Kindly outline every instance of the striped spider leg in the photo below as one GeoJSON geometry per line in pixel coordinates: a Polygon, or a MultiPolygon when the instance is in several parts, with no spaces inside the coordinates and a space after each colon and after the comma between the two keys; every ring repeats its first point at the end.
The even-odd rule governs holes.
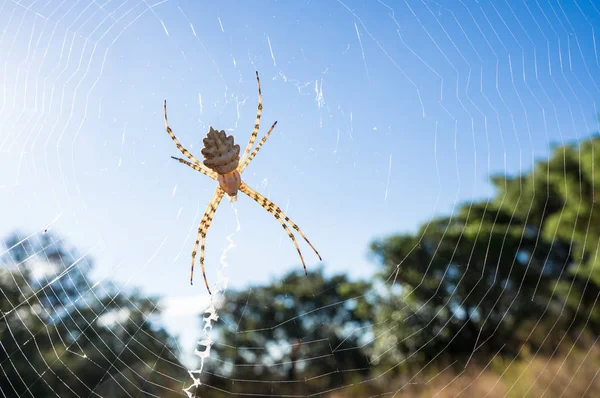
{"type": "Polygon", "coordinates": [[[276,205],[271,201],[244,183],[242,182],[239,190],[254,200],[275,217],[280,223],[294,244],[298,252],[304,268],[305,275],[307,275],[306,265],[300,249],[294,235],[286,224],[286,222],[296,230],[308,244],[318,256],[319,260],[323,260],[316,249],[310,242],[297,225],[276,205]]]}
{"type": "MultiPolygon", "coordinates": [[[[190,284],[193,284],[193,275],[195,258],[200,236],[202,240],[200,260],[200,264],[207,289],[210,294],[210,289],[206,277],[204,263],[204,254],[206,233],[211,223],[215,212],[225,192],[219,186],[214,194],[204,215],[199,225],[196,240],[192,254],[190,278],[190,284]]],[[[164,118],[166,130],[169,135],[175,143],[177,147],[185,156],[189,158],[192,162],[187,161],[183,159],[175,157],[170,157],[186,165],[199,172],[206,175],[215,180],[218,178],[218,174],[204,165],[185,148],[180,143],[173,133],[168,123],[166,101],[165,99],[164,104],[164,118]]]]}
{"type": "Polygon", "coordinates": [[[257,116],[256,116],[254,129],[251,135],[250,139],[242,156],[240,159],[240,164],[243,164],[245,158],[247,157],[250,150],[254,143],[258,133],[259,129],[260,120],[262,113],[263,106],[262,101],[262,96],[259,76],[256,70],[256,75],[258,90],[258,99],[257,116]]]}
{"type": "Polygon", "coordinates": [[[167,115],[167,111],[166,100],[164,100],[164,118],[166,130],[169,135],[172,139],[180,152],[190,159],[193,163],[193,164],[184,160],[179,158],[173,157],[172,158],[177,160],[181,163],[185,164],[206,175],[215,180],[217,179],[217,173],[204,165],[185,148],[183,147],[173,133],[168,123],[167,115]]]}
{"type": "Polygon", "coordinates": [[[192,260],[190,278],[190,284],[193,284],[194,263],[197,252],[198,245],[201,237],[200,260],[200,264],[207,290],[211,295],[211,291],[206,276],[204,263],[205,241],[207,231],[210,226],[215,213],[225,193],[222,188],[218,186],[203,216],[199,225],[195,243],[192,252],[192,260]]]}
{"type": "MultiPolygon", "coordinates": [[[[275,217],[280,223],[294,244],[298,252],[303,265],[305,274],[308,274],[303,256],[294,235],[286,224],[286,222],[301,235],[321,260],[322,259],[319,253],[302,232],[298,226],[276,205],[268,199],[241,181],[239,190],[254,200],[275,217]]],[[[254,158],[277,124],[276,120],[264,136],[251,154],[246,158],[256,138],[258,132],[260,119],[262,112],[262,96],[258,72],[256,72],[259,102],[257,115],[254,129],[244,155],[241,159],[238,168],[240,175],[254,158]]]]}
{"type": "Polygon", "coordinates": [[[271,127],[248,158],[244,161],[240,161],[240,167],[239,165],[238,170],[241,174],[249,164],[254,158],[271,133],[274,128],[277,124],[276,120],[271,127]]]}

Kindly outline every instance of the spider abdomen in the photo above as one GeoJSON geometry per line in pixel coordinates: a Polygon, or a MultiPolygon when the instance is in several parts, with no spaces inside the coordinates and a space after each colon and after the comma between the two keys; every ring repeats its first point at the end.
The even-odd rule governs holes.
{"type": "Polygon", "coordinates": [[[219,174],[218,177],[219,186],[221,187],[230,198],[235,198],[241,185],[241,177],[239,172],[236,170],[229,173],[223,174],[219,174]]]}
{"type": "Polygon", "coordinates": [[[240,149],[239,145],[234,144],[234,137],[226,134],[224,130],[219,131],[215,130],[210,126],[207,137],[203,139],[204,147],[201,152],[205,159],[204,165],[221,175],[225,175],[236,170],[238,166],[240,158],[240,149]]]}

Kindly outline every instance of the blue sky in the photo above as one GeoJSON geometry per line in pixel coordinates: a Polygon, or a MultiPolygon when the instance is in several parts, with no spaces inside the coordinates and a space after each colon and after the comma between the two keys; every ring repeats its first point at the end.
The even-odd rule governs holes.
{"type": "MultiPolygon", "coordinates": [[[[279,125],[243,176],[247,183],[284,208],[322,254],[326,274],[345,272],[355,278],[369,277],[378,266],[367,257],[370,241],[393,233],[414,231],[433,215],[448,214],[458,203],[489,197],[493,192],[487,181],[491,172],[513,174],[531,167],[532,159],[544,157],[552,144],[584,137],[598,129],[596,117],[600,77],[596,43],[599,33],[600,11],[590,0],[555,2],[494,1],[422,2],[331,1],[197,2],[113,2],[84,4],[58,1],[24,6],[8,0],[0,4],[0,62],[2,90],[0,97],[0,234],[5,235],[16,228],[30,233],[54,221],[52,230],[97,260],[93,278],[110,278],[164,297],[169,329],[183,336],[187,348],[198,332],[198,312],[207,298],[198,267],[194,287],[187,282],[195,230],[217,183],[169,158],[180,155],[163,128],[162,101],[167,98],[170,124],[181,143],[198,156],[209,125],[229,131],[244,148],[255,121],[257,96],[254,71],[261,73],[264,107],[259,139],[275,119],[279,125]]],[[[234,241],[227,255],[229,287],[240,288],[267,282],[301,266],[296,251],[276,220],[250,199],[241,195],[234,208],[224,200],[208,232],[206,262],[208,281],[217,282],[222,252],[234,241]]],[[[320,265],[308,246],[300,241],[309,271],[320,265]]]]}

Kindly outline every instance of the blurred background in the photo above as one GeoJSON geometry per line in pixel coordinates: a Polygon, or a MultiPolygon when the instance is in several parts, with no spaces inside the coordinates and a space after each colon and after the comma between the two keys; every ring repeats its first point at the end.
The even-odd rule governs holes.
{"type": "Polygon", "coordinates": [[[0,2],[0,319],[0,391],[3,396],[212,397],[238,396],[409,397],[485,396],[490,397],[590,397],[599,394],[600,278],[600,143],[598,111],[600,72],[597,44],[600,9],[592,0],[492,1],[262,1],[258,2],[6,0],[0,2]],[[220,205],[206,237],[206,274],[214,294],[207,294],[198,265],[194,285],[189,285],[190,257],[199,224],[217,183],[170,158],[181,155],[165,131],[162,104],[167,99],[170,125],[182,144],[198,157],[209,126],[228,131],[244,149],[253,130],[257,107],[256,71],[260,74],[264,104],[259,140],[276,119],[277,126],[243,176],[245,182],[281,207],[320,251],[322,262],[297,234],[309,272],[305,277],[297,251],[275,218],[246,196],[220,205]]]}

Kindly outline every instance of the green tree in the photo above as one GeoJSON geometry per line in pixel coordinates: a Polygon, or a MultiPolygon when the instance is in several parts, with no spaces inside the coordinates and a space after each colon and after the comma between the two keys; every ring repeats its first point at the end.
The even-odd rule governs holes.
{"type": "MultiPolygon", "coordinates": [[[[556,147],[547,161],[538,161],[532,172],[520,177],[508,178],[505,183],[497,183],[500,191],[498,195],[506,195],[507,199],[502,206],[506,209],[512,208],[521,219],[528,215],[528,227],[540,234],[541,239],[554,245],[568,248],[569,260],[564,273],[556,284],[556,293],[574,317],[574,324],[581,327],[585,325],[593,330],[595,334],[600,334],[600,309],[595,305],[600,292],[600,205],[597,201],[600,197],[600,136],[596,136],[574,143],[556,147]]],[[[556,266],[550,262],[546,267],[556,266]]]]}
{"type": "Polygon", "coordinates": [[[7,251],[0,259],[3,265],[0,276],[0,368],[4,376],[0,378],[0,388],[5,396],[87,396],[97,394],[101,396],[135,396],[142,393],[162,396],[180,396],[184,382],[188,380],[186,372],[177,359],[174,341],[156,322],[159,313],[154,304],[155,300],[141,297],[139,293],[122,291],[118,286],[106,281],[94,284],[87,277],[93,265],[91,261],[49,233],[22,240],[16,232],[6,240],[7,251]]]}
{"type": "Polygon", "coordinates": [[[474,357],[486,360],[497,353],[515,356],[525,341],[536,350],[540,349],[552,352],[563,336],[563,330],[571,327],[577,318],[582,326],[591,317],[592,327],[600,319],[596,305],[600,283],[600,259],[597,252],[600,239],[600,217],[595,197],[599,196],[600,174],[594,171],[600,163],[600,139],[596,137],[577,144],[556,148],[548,161],[539,161],[532,171],[516,177],[497,176],[491,179],[497,193],[490,200],[463,204],[454,215],[435,219],[421,227],[417,234],[388,237],[374,242],[371,249],[383,266],[381,276],[393,275],[395,284],[377,312],[377,320],[392,319],[397,323],[398,334],[390,341],[381,341],[374,354],[385,350],[390,361],[408,366],[412,362],[418,366],[433,359],[464,362],[474,351],[474,357]],[[562,311],[564,303],[572,311],[562,311]],[[391,343],[396,350],[388,350],[391,343]]]}
{"type": "Polygon", "coordinates": [[[219,312],[221,318],[215,327],[218,334],[209,359],[205,365],[207,371],[203,383],[232,393],[279,394],[290,394],[297,395],[320,393],[359,380],[369,372],[369,342],[372,338],[371,329],[374,308],[374,297],[369,293],[369,283],[349,281],[344,274],[326,278],[320,270],[311,270],[307,276],[300,273],[289,273],[281,280],[267,286],[256,287],[243,291],[226,293],[223,306],[219,312]]]}

